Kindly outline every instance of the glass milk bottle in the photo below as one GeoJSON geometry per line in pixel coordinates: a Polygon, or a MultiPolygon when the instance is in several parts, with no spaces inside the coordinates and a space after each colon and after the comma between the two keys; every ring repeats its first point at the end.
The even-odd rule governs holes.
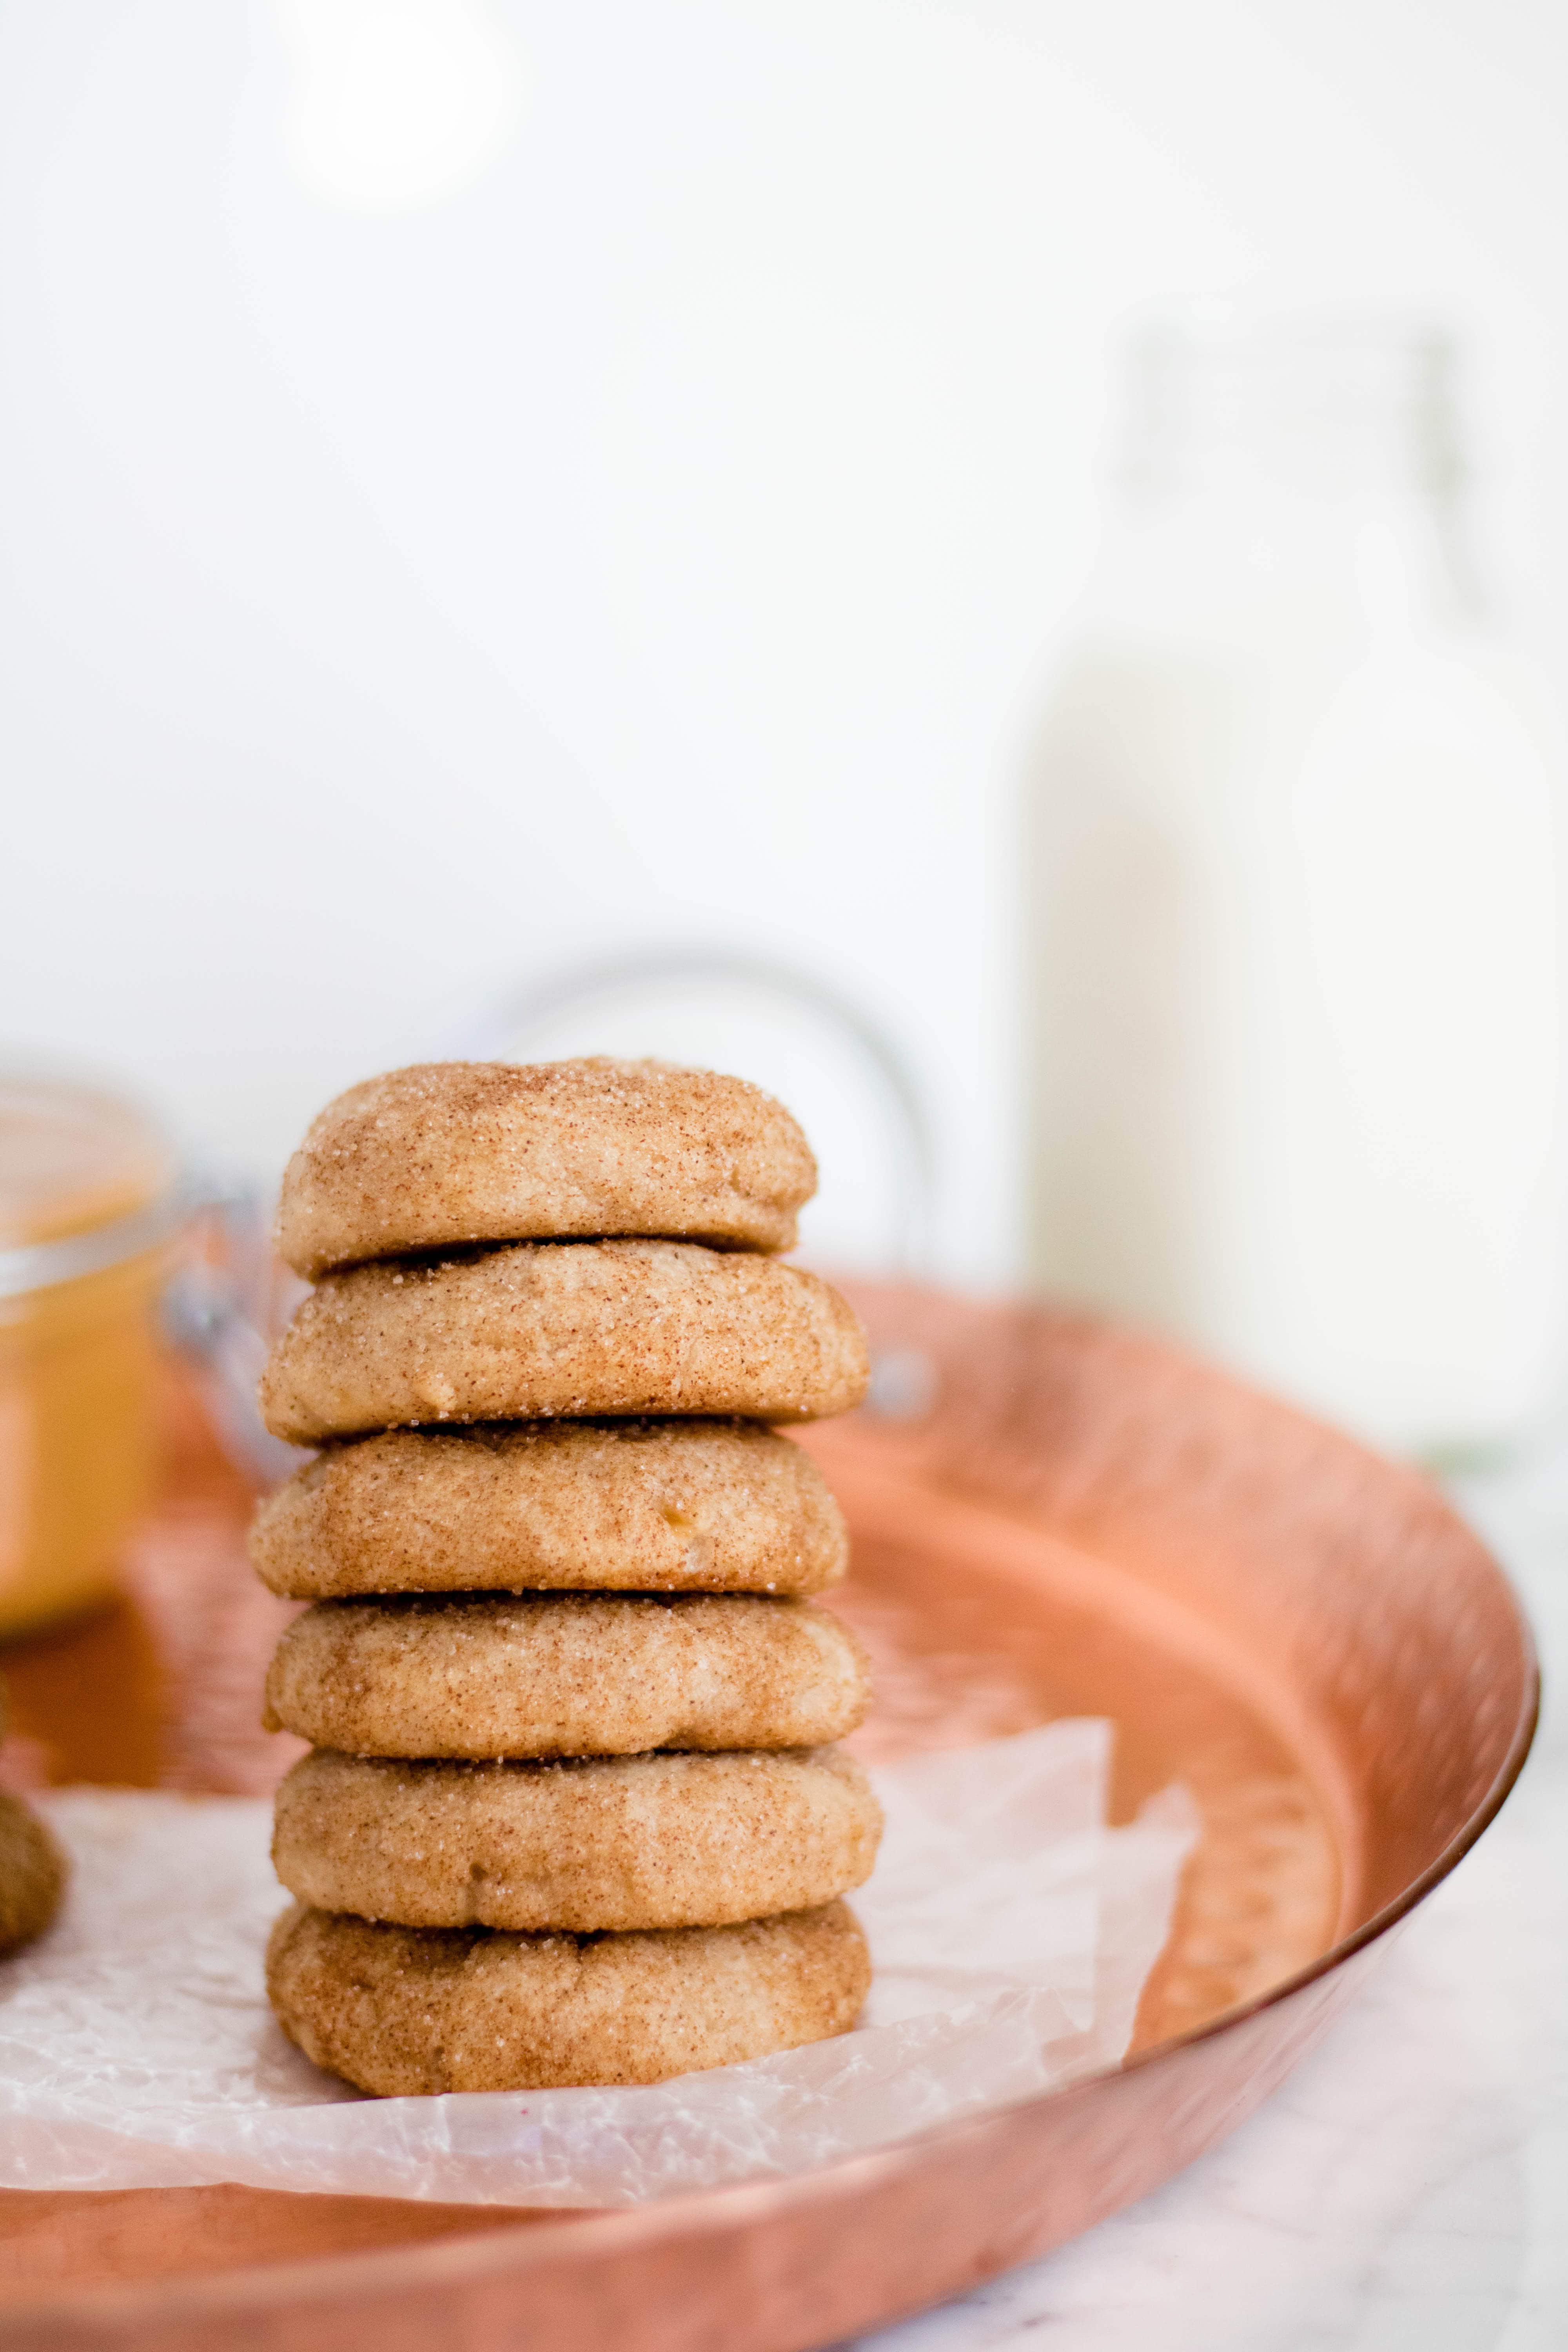
{"type": "Polygon", "coordinates": [[[1031,752],[1026,814],[1032,1274],[1040,1289],[1164,1329],[1388,1446],[1431,1454],[1488,1448],[1518,1433],[1552,1397],[1563,1325],[1555,749],[1532,674],[1495,633],[1464,556],[1447,341],[1407,327],[1289,321],[1247,326],[1200,314],[1144,331],[1132,350],[1121,504],[1031,752]]]}

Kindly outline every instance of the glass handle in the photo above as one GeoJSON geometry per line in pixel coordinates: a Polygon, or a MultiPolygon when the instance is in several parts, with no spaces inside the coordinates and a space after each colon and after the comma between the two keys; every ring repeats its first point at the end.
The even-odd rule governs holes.
{"type": "Polygon", "coordinates": [[[237,1466],[264,1488],[275,1486],[308,1457],[305,1452],[273,1436],[262,1422],[257,1391],[272,1336],[292,1307],[283,1289],[301,1295],[305,1286],[281,1273],[271,1252],[266,1203],[255,1186],[197,1176],[190,1187],[185,1252],[165,1286],[162,1304],[164,1330],[172,1344],[193,1363],[215,1431],[237,1466]]]}

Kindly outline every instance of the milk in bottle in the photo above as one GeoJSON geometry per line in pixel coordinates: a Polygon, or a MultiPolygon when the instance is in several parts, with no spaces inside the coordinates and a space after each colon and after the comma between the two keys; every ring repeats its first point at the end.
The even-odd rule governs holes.
{"type": "Polygon", "coordinates": [[[1552,732],[1536,682],[1492,627],[1463,555],[1447,341],[1436,334],[1365,325],[1194,318],[1145,331],[1132,353],[1131,420],[1120,511],[1031,753],[1026,814],[1032,1269],[1041,1288],[1162,1328],[1391,1446],[1430,1453],[1488,1446],[1521,1432],[1551,1394],[1563,1321],[1558,857],[1552,732]]]}

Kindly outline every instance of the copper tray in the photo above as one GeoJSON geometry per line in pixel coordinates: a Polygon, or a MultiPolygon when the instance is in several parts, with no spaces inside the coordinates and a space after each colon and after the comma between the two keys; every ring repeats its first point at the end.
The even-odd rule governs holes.
{"type": "MultiPolygon", "coordinates": [[[[808,1436],[850,1515],[857,1564],[844,1601],[881,1654],[881,1701],[864,1739],[883,1751],[964,1741],[1072,1711],[1117,1719],[1116,1817],[1175,1777],[1194,1793],[1205,1820],[1167,1951],[1144,1993],[1131,2056],[1120,2070],[816,2174],[604,2214],[548,2214],[215,2189],[0,2198],[0,2326],[8,2347],[339,2352],[349,2347],[572,2347],[572,2352],[806,2352],[954,2294],[1072,2236],[1155,2186],[1226,2134],[1264,2099],[1355,1992],[1384,1937],[1457,1862],[1499,1809],[1528,1750],[1537,1696],[1530,1639],[1507,1584],[1482,1547],[1425,1482],[1163,1346],[1090,1322],[887,1288],[858,1299],[911,1398],[934,1370],[934,1400],[913,1419],[857,1417],[808,1436]]],[[[130,1566],[131,1600],[112,1612],[5,1656],[21,1735],[12,1772],[244,1790],[268,1786],[288,1757],[253,1727],[258,1673],[279,1610],[244,1576],[237,1544],[248,1499],[185,1407],[178,1419],[174,1488],[130,1566]]]]}

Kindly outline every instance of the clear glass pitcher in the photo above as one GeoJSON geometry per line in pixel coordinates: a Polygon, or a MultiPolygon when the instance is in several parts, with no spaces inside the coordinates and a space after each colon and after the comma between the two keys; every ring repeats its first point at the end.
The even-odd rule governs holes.
{"type": "Polygon", "coordinates": [[[1117,506],[1033,748],[1026,789],[1031,1275],[1043,1288],[1162,1327],[1390,1446],[1428,1454],[1490,1447],[1524,1428],[1552,1394],[1564,1323],[1556,750],[1540,684],[1488,614],[1465,550],[1450,343],[1442,333],[1375,320],[1239,320],[1203,311],[1143,330],[1131,347],[1117,506]]]}

